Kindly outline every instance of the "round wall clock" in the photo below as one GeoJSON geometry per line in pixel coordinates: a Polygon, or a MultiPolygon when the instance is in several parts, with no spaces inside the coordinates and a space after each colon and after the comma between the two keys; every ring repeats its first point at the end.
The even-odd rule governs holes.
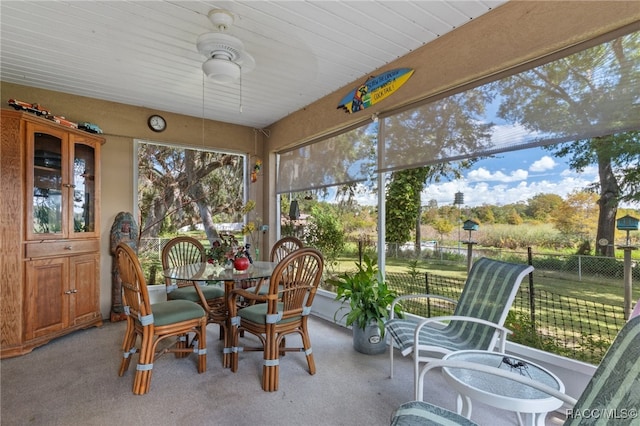
{"type": "Polygon", "coordinates": [[[165,130],[166,128],[166,121],[162,116],[158,115],[151,115],[148,120],[148,124],[151,130],[155,131],[156,132],[161,132],[165,130]]]}

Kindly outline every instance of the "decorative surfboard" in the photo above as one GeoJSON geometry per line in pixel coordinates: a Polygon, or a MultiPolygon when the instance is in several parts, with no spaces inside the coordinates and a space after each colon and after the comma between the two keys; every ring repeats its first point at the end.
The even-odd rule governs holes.
{"type": "Polygon", "coordinates": [[[338,109],[342,108],[348,113],[353,113],[369,107],[381,101],[391,95],[407,81],[412,75],[414,70],[410,68],[400,68],[385,72],[377,76],[373,76],[366,80],[366,82],[353,90],[342,99],[338,105],[338,109]]]}

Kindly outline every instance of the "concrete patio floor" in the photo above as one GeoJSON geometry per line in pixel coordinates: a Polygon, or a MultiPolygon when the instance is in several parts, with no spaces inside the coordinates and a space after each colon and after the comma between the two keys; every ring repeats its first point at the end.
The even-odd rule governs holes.
{"type": "MultiPolygon", "coordinates": [[[[398,355],[394,379],[389,378],[388,353],[374,356],[359,354],[352,348],[351,331],[327,321],[312,316],[310,323],[310,332],[317,373],[312,376],[308,374],[306,361],[303,353],[289,353],[280,361],[280,384],[278,392],[266,393],[261,388],[262,352],[244,352],[240,354],[239,372],[235,373],[222,368],[221,355],[223,344],[218,338],[218,328],[212,324],[208,328],[208,371],[198,375],[193,354],[188,359],[176,359],[171,355],[162,356],[155,362],[150,392],[142,397],[131,393],[136,357],[124,377],[117,376],[121,355],[120,346],[125,327],[125,323],[107,323],[102,327],[80,331],[58,339],[24,356],[2,360],[0,364],[1,382],[1,425],[105,425],[110,424],[203,425],[387,425],[393,411],[399,404],[412,399],[412,360],[398,355]]],[[[425,400],[450,409],[455,409],[456,395],[437,372],[429,372],[425,400]]],[[[517,424],[516,415],[475,403],[472,419],[481,425],[496,426],[517,424]]],[[[549,414],[546,425],[555,425],[562,422],[549,414]]],[[[288,337],[290,344],[297,343],[298,336],[288,337]]]]}

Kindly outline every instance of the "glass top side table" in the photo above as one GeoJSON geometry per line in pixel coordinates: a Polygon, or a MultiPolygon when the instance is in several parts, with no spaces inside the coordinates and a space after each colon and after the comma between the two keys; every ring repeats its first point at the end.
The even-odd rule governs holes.
{"type": "MultiPolygon", "coordinates": [[[[458,413],[470,419],[472,407],[471,399],[478,401],[497,408],[516,412],[519,424],[526,424],[544,426],[547,413],[561,407],[563,402],[558,399],[524,384],[505,378],[478,371],[456,368],[442,367],[443,374],[448,383],[460,394],[458,413]]],[[[523,375],[560,391],[564,393],[564,385],[558,377],[548,370],[528,360],[516,356],[487,351],[470,350],[454,352],[445,356],[442,360],[451,360],[478,363],[523,375]]]]}

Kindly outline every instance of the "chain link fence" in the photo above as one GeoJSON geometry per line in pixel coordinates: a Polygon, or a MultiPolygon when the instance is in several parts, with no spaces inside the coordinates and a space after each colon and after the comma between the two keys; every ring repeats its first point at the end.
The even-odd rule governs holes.
{"type": "MultiPolygon", "coordinates": [[[[532,263],[536,270],[543,270],[549,273],[557,273],[566,278],[576,281],[600,279],[612,279],[621,280],[624,276],[624,259],[599,256],[560,254],[546,254],[532,252],[532,263]]],[[[387,248],[387,255],[396,258],[416,259],[464,265],[468,255],[468,245],[463,243],[460,247],[448,246],[440,246],[433,244],[424,245],[416,258],[413,244],[391,245],[387,248]]],[[[473,247],[471,254],[472,258],[486,257],[499,260],[528,263],[529,252],[523,251],[518,251],[489,248],[481,248],[473,247]]],[[[632,258],[632,280],[640,280],[640,260],[632,258]]]]}

